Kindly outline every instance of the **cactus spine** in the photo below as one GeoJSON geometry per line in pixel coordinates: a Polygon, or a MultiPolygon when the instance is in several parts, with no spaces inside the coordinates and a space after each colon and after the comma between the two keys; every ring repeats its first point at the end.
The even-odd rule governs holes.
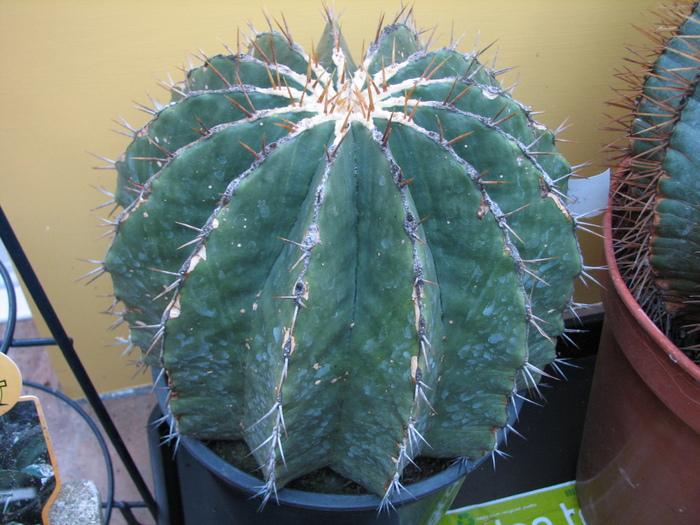
{"type": "Polygon", "coordinates": [[[676,7],[663,12],[650,57],[636,52],[641,65],[641,72],[627,71],[617,75],[628,83],[629,87],[614,104],[628,109],[629,113],[617,121],[625,136],[612,147],[621,168],[614,183],[613,212],[616,256],[620,270],[634,296],[650,317],[681,347],[685,347],[690,357],[700,361],[694,330],[700,322],[699,292],[700,276],[700,232],[697,226],[700,222],[700,179],[697,175],[697,165],[700,161],[700,95],[698,88],[700,65],[700,50],[697,42],[700,35],[700,13],[697,4],[691,8],[676,7]]]}
{"type": "Polygon", "coordinates": [[[494,449],[497,429],[506,426],[510,400],[520,388],[536,385],[544,367],[555,359],[555,338],[563,332],[562,312],[569,306],[575,277],[582,271],[574,221],[564,206],[569,166],[556,150],[554,133],[535,121],[527,108],[511,98],[477,56],[450,47],[429,52],[420,42],[410,16],[400,15],[379,33],[360,65],[354,63],[330,13],[325,33],[314,55],[308,56],[285,29],[255,35],[248,53],[206,58],[172,89],[173,102],[157,110],[117,162],[117,202],[123,207],[104,266],[111,276],[135,345],[143,349],[145,362],[163,365],[171,388],[170,407],[177,432],[205,439],[245,439],[267,480],[261,492],[266,499],[291,479],[326,466],[389,500],[401,487],[401,472],[419,454],[440,457],[480,457],[494,449]]]}

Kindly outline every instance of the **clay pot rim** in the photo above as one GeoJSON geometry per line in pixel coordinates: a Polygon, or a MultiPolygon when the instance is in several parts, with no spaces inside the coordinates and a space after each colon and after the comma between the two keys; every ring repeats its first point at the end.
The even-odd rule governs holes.
{"type": "Polygon", "coordinates": [[[700,367],[696,364],[666,336],[646,314],[633,296],[624,281],[618,268],[612,242],[612,197],[604,213],[603,228],[603,240],[604,252],[610,278],[617,293],[637,322],[645,328],[648,334],[659,346],[662,350],[668,354],[670,360],[684,370],[697,381],[700,382],[700,367]]]}

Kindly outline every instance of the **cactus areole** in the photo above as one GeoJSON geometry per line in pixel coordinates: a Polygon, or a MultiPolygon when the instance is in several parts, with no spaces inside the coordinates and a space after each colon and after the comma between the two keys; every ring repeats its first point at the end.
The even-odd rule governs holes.
{"type": "Polygon", "coordinates": [[[131,343],[143,350],[145,363],[162,365],[167,374],[174,433],[202,439],[245,439],[266,480],[261,492],[266,498],[292,479],[326,466],[386,498],[401,490],[401,471],[417,455],[478,458],[494,449],[497,429],[506,426],[511,397],[522,387],[533,386],[555,356],[554,347],[581,263],[574,222],[563,203],[570,166],[557,152],[552,131],[534,121],[527,108],[515,101],[477,57],[449,47],[430,52],[422,45],[410,20],[401,16],[380,31],[360,65],[354,63],[331,15],[315,54],[308,55],[284,29],[255,35],[248,53],[206,58],[172,89],[173,102],[156,110],[118,161],[117,201],[124,209],[116,221],[115,236],[104,262],[130,328],[131,343]]]}

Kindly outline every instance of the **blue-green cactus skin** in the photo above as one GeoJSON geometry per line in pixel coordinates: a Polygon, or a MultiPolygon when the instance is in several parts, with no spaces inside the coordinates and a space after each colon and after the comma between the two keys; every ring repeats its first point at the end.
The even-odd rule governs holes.
{"type": "Polygon", "coordinates": [[[285,34],[265,33],[256,36],[248,55],[211,57],[173,89],[173,102],[155,113],[118,162],[117,200],[124,208],[116,223],[116,235],[104,263],[130,326],[132,343],[144,350],[144,361],[165,367],[171,394],[169,406],[178,433],[204,439],[245,439],[262,469],[267,497],[294,477],[328,466],[386,499],[400,489],[402,469],[417,455],[479,458],[496,447],[496,431],[507,424],[510,400],[519,388],[533,386],[555,355],[555,339],[563,330],[562,313],[569,305],[581,261],[573,219],[564,206],[569,165],[557,152],[554,134],[533,120],[529,110],[513,99],[476,57],[451,48],[425,51],[411,25],[401,20],[383,30],[359,66],[353,62],[333,20],[311,58],[285,34]]]}
{"type": "MultiPolygon", "coordinates": [[[[631,114],[624,118],[629,127],[628,144],[615,185],[614,210],[621,233],[616,242],[620,268],[636,298],[665,332],[672,325],[694,325],[700,322],[700,256],[700,231],[697,226],[700,222],[700,179],[697,175],[700,162],[700,94],[698,87],[698,54],[697,40],[700,35],[700,11],[696,5],[690,10],[686,7],[678,8],[679,24],[667,39],[644,75],[642,84],[630,90],[637,95],[631,114]]],[[[672,23],[665,19],[664,27],[674,27],[672,23]]]]}

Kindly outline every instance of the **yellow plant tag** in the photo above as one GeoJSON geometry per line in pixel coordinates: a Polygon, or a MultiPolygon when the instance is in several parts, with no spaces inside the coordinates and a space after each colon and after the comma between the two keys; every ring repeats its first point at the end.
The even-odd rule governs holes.
{"type": "Polygon", "coordinates": [[[15,404],[18,400],[21,394],[22,384],[22,376],[20,370],[11,358],[5,354],[0,353],[0,416],[9,411],[15,404]]]}

